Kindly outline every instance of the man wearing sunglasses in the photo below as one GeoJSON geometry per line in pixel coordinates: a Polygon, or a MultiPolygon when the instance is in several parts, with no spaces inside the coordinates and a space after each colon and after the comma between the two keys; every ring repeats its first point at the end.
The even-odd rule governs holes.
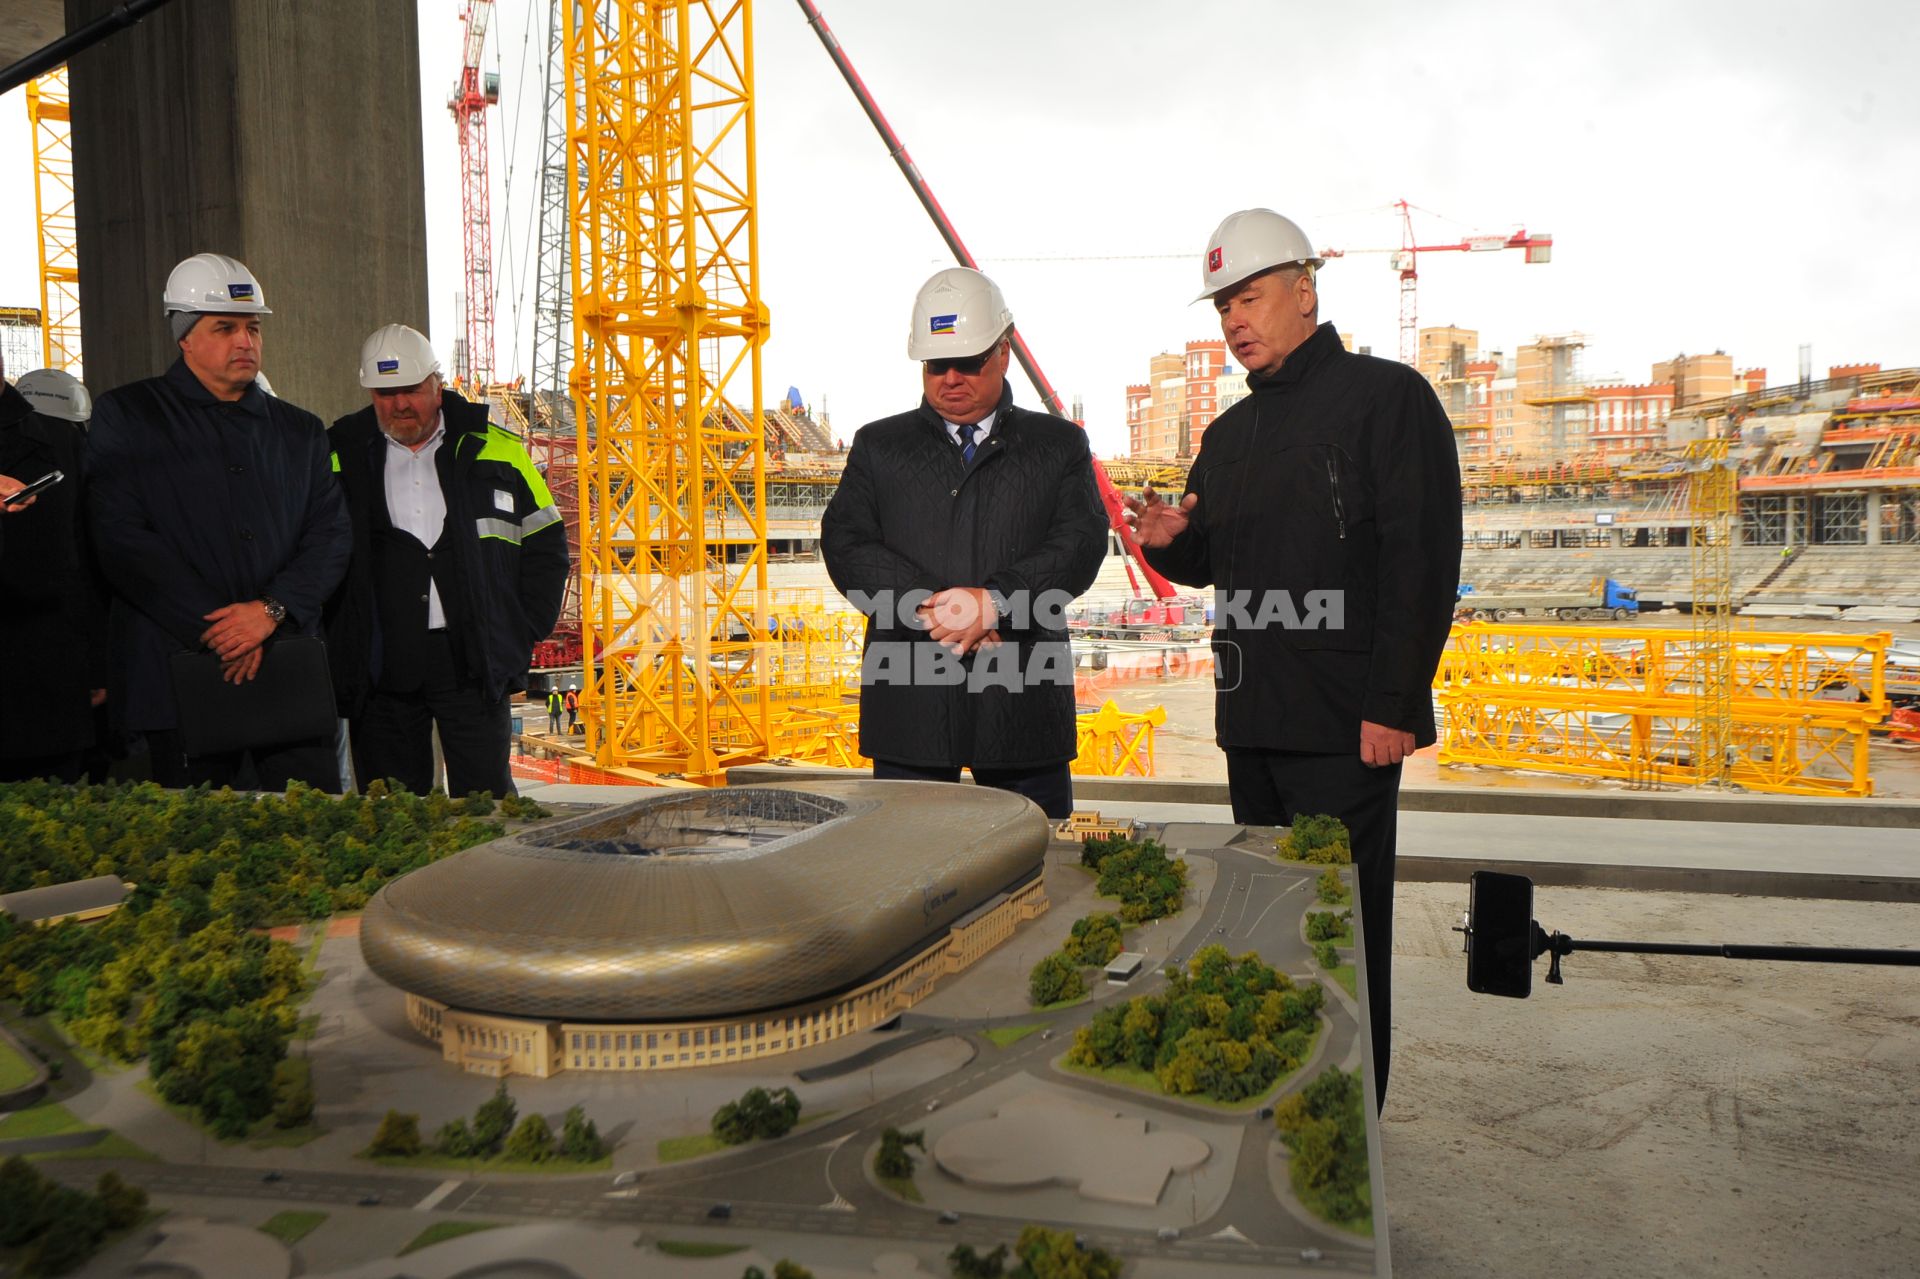
{"type": "Polygon", "coordinates": [[[979,783],[1024,794],[1052,817],[1067,817],[1073,805],[1069,765],[1076,752],[1072,661],[1062,611],[1094,579],[1106,550],[1106,524],[1095,489],[1086,434],[1071,421],[1015,407],[1007,377],[1014,320],[996,284],[978,271],[950,267],[926,281],[915,301],[907,354],[922,363],[923,401],[916,410],[870,423],[856,434],[835,496],[822,520],[822,553],[833,582],[868,618],[861,701],[861,743],[877,778],[957,781],[964,766],[979,783]]]}

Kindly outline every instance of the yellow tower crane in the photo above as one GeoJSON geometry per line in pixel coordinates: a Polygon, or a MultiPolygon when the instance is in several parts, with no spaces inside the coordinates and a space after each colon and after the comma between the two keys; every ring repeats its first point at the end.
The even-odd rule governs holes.
{"type": "Polygon", "coordinates": [[[64,65],[27,83],[26,100],[32,136],[41,293],[43,358],[46,367],[65,370],[77,378],[82,376],[77,243],[67,72],[64,65]]]}
{"type": "Polygon", "coordinates": [[[751,7],[747,0],[600,0],[567,6],[568,163],[585,181],[568,185],[576,362],[570,380],[580,444],[582,616],[588,746],[598,763],[717,782],[725,768],[769,754],[768,614],[761,350],[769,328],[758,277],[751,7]]]}
{"type": "Polygon", "coordinates": [[[1692,624],[1696,690],[1694,720],[1696,778],[1704,786],[1725,786],[1731,781],[1733,733],[1732,559],[1733,520],[1737,510],[1737,480],[1725,437],[1708,437],[1688,444],[1686,451],[1689,540],[1693,583],[1692,624]]]}

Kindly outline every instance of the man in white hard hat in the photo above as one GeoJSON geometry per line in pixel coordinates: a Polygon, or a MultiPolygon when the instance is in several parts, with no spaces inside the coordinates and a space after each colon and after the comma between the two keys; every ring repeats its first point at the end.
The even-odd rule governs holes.
{"type": "Polygon", "coordinates": [[[1297,224],[1268,209],[1231,214],[1215,231],[1204,254],[1202,299],[1212,300],[1233,358],[1247,370],[1249,393],[1207,428],[1177,506],[1151,492],[1128,503],[1149,562],[1175,582],[1216,588],[1217,738],[1226,755],[1235,820],[1282,826],[1298,815],[1330,814],[1347,825],[1359,876],[1377,1104],[1385,1095],[1389,1051],[1390,971],[1396,808],[1402,760],[1436,738],[1430,687],[1456,602],[1461,544],[1460,474],[1449,422],[1430,385],[1407,365],[1347,353],[1332,325],[1319,323],[1316,272],[1323,262],[1297,224]]]}
{"type": "Polygon", "coordinates": [[[1093,582],[1105,552],[1108,528],[1096,493],[1085,432],[1071,421],[1015,407],[1007,377],[1014,320],[995,282],[973,269],[951,268],[935,274],[916,295],[907,353],[922,364],[923,400],[916,410],[867,424],[856,434],[839,485],[822,521],[822,552],[833,582],[869,618],[860,707],[861,742],[878,778],[957,781],[964,766],[976,782],[1024,794],[1052,817],[1067,817],[1073,805],[1069,764],[1076,754],[1075,703],[1064,607],[1093,582]]]}
{"type": "Polygon", "coordinates": [[[256,678],[277,636],[318,635],[323,604],[343,575],[351,545],[346,509],[331,473],[324,426],[313,414],[263,392],[258,384],[263,318],[271,314],[260,284],[243,264],[225,255],[201,252],[175,266],[163,291],[163,312],[180,354],[164,374],[115,389],[99,397],[92,424],[91,520],[100,561],[113,592],[111,626],[115,698],[127,730],[145,737],[154,779],[165,786],[251,784],[277,791],[295,780],[331,793],[341,789],[332,737],[277,742],[189,758],[185,753],[172,683],[171,657],[182,649],[212,651],[233,683],[256,678]]]}
{"type": "Polygon", "coordinates": [[[349,719],[356,778],[363,789],[375,779],[392,779],[419,794],[434,783],[432,736],[437,726],[450,794],[511,795],[509,694],[525,689],[533,646],[550,633],[560,611],[569,569],[567,534],[547,485],[516,436],[489,424],[487,408],[443,387],[439,363],[426,337],[408,326],[390,323],[368,336],[362,347],[359,376],[371,404],[334,422],[329,434],[354,529],[354,556],[345,585],[328,610],[328,638],[337,697],[349,719]]]}
{"type": "Polygon", "coordinates": [[[70,783],[80,780],[85,756],[96,742],[93,708],[104,701],[106,636],[80,501],[85,471],[84,425],[91,410],[86,388],[64,371],[45,369],[24,374],[13,386],[0,379],[0,682],[0,782],[39,777],[70,783]],[[10,501],[23,487],[48,477],[58,477],[32,497],[10,501]]]}

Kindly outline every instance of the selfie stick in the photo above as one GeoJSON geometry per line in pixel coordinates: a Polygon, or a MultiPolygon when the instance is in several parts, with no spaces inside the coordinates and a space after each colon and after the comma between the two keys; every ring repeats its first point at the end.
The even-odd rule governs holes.
{"type": "Polygon", "coordinates": [[[1561,957],[1577,951],[1708,956],[1735,959],[1920,966],[1920,950],[1778,945],[1671,943],[1575,939],[1557,931],[1549,933],[1532,920],[1532,959],[1551,951],[1547,983],[1564,984],[1560,969],[1561,957]]]}

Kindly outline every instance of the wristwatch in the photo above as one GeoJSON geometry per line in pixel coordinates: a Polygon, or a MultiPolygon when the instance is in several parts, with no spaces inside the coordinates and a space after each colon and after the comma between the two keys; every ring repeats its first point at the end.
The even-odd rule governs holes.
{"type": "Polygon", "coordinates": [[[286,606],[269,596],[263,596],[260,601],[268,617],[276,627],[285,621],[287,614],[286,606]]]}
{"type": "Polygon", "coordinates": [[[996,625],[1007,620],[1011,613],[1011,606],[1007,597],[999,590],[991,587],[986,589],[989,601],[996,614],[996,625]]]}

